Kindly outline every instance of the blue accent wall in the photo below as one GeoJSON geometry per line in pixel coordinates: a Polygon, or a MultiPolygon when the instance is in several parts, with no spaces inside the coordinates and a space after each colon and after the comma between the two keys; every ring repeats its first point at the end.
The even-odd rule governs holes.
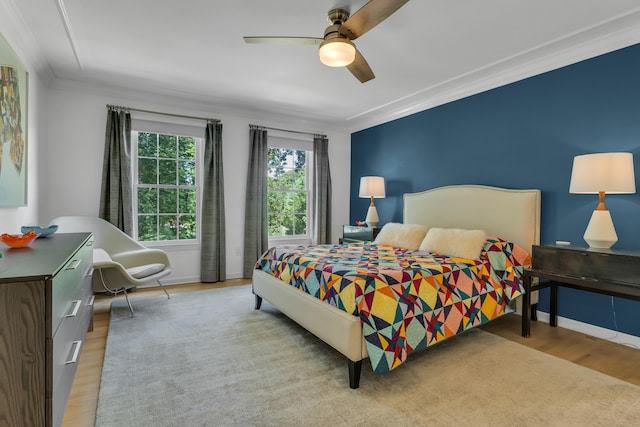
{"type": "MultiPolygon", "coordinates": [[[[541,243],[549,243],[560,239],[586,246],[582,238],[591,214],[597,204],[597,196],[568,193],[573,158],[577,155],[597,152],[624,151],[633,153],[637,184],[640,173],[640,45],[636,45],[405,117],[352,134],[350,221],[352,225],[366,216],[368,200],[358,198],[359,178],[365,175],[385,176],[387,197],[375,200],[381,222],[402,222],[402,194],[446,185],[461,184],[479,184],[519,189],[538,188],[542,191],[541,243]]],[[[615,330],[617,325],[620,332],[640,336],[639,302],[561,288],[559,292],[559,316],[615,330]]],[[[640,194],[606,196],[606,202],[612,216],[619,239],[614,248],[640,248],[640,194]]],[[[539,309],[548,312],[548,292],[543,290],[539,309]]]]}

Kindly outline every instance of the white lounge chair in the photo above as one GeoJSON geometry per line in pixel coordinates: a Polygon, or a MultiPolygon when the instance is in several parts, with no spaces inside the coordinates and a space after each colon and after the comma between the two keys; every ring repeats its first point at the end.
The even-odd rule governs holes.
{"type": "Polygon", "coordinates": [[[159,279],[168,276],[171,272],[170,260],[164,250],[147,248],[107,221],[97,217],[85,216],[63,216],[52,220],[50,224],[57,224],[59,233],[86,232],[92,232],[94,240],[93,261],[93,287],[95,292],[106,292],[113,295],[123,292],[132,315],[134,313],[126,290],[155,282],[162,288],[169,299],[171,297],[159,279]]]}

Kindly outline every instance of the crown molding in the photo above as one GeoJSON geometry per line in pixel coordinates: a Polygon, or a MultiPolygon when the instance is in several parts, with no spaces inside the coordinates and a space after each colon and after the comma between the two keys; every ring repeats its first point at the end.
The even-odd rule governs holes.
{"type": "Polygon", "coordinates": [[[354,132],[391,121],[473,95],[515,82],[639,43],[640,39],[640,8],[632,12],[548,43],[454,78],[432,87],[428,87],[352,117],[346,119],[350,131],[354,132]]]}
{"type": "Polygon", "coordinates": [[[46,57],[38,45],[36,41],[35,37],[28,27],[22,15],[19,11],[15,4],[15,0],[0,0],[0,10],[4,12],[0,14],[0,28],[2,28],[2,34],[25,65],[30,73],[36,73],[43,82],[48,85],[52,82],[55,76],[50,65],[46,60],[46,57]]]}
{"type": "Polygon", "coordinates": [[[255,122],[266,123],[270,126],[303,130],[312,133],[338,133],[349,137],[350,133],[346,126],[331,120],[318,120],[303,116],[297,116],[291,112],[283,113],[280,109],[276,112],[253,109],[227,103],[216,103],[178,91],[173,91],[164,89],[152,90],[144,90],[110,84],[105,82],[68,80],[55,77],[50,86],[51,90],[64,92],[103,97],[107,103],[137,108],[157,108],[154,106],[164,106],[176,109],[183,114],[203,115],[217,118],[223,120],[230,118],[243,118],[255,122]]]}
{"type": "MultiPolygon", "coordinates": [[[[168,93],[158,86],[156,95],[189,100],[190,105],[199,104],[208,110],[225,111],[244,116],[274,119],[282,115],[316,126],[329,127],[342,132],[354,132],[394,120],[489,90],[623,48],[640,42],[640,7],[630,12],[513,56],[458,76],[442,83],[422,89],[342,120],[335,120],[328,117],[305,117],[290,107],[276,113],[235,104],[232,100],[218,99],[215,105],[197,94],[181,93],[168,93]]],[[[4,36],[31,72],[35,72],[47,87],[60,87],[66,84],[57,77],[16,5],[19,0],[0,0],[0,27],[4,36]]],[[[65,27],[78,67],[82,70],[82,64],[73,33],[67,19],[63,0],[56,0],[58,11],[65,27]]],[[[105,82],[94,81],[87,84],[94,89],[104,86],[106,93],[115,93],[112,85],[105,82]]],[[[121,88],[125,94],[133,88],[121,88]]]]}
{"type": "Polygon", "coordinates": [[[58,11],[70,45],[75,59],[78,66],[81,71],[83,69],[83,65],[80,57],[77,40],[73,31],[69,17],[63,0],[57,0],[56,3],[58,11]]]}

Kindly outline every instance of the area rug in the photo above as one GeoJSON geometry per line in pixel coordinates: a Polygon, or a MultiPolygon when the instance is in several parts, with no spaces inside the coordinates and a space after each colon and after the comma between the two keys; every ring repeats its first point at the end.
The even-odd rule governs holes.
{"type": "Polygon", "coordinates": [[[163,295],[136,298],[133,303],[137,315],[131,318],[125,302],[113,302],[96,417],[97,427],[148,426],[445,426],[464,425],[487,426],[640,426],[640,387],[523,346],[481,330],[473,330],[411,356],[405,364],[388,374],[376,376],[365,360],[359,389],[349,389],[346,358],[265,303],[256,311],[250,285],[174,294],[169,300],[163,295]]]}

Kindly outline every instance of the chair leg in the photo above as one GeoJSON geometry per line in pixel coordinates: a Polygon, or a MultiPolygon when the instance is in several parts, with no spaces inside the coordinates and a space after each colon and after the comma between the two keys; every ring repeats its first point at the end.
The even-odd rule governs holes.
{"type": "Polygon", "coordinates": [[[169,300],[170,298],[170,296],[166,289],[161,283],[158,279],[157,281],[158,285],[160,286],[166,295],[169,300]]]}
{"type": "Polygon", "coordinates": [[[120,292],[122,291],[124,293],[125,297],[127,303],[131,313],[131,317],[135,316],[134,315],[134,312],[127,293],[126,286],[121,289],[112,290],[106,283],[105,279],[102,272],[102,269],[98,269],[98,271],[100,275],[101,282],[105,290],[109,293],[115,296],[116,295],[120,292]]]}
{"type": "Polygon", "coordinates": [[[131,313],[131,317],[134,317],[134,312],[132,306],[130,302],[126,288],[123,288],[123,292],[125,296],[126,301],[129,307],[131,313]]]}
{"type": "Polygon", "coordinates": [[[118,292],[113,290],[110,288],[107,285],[103,275],[102,269],[98,269],[99,275],[100,275],[101,283],[106,292],[112,295],[117,295],[118,292]]]}

